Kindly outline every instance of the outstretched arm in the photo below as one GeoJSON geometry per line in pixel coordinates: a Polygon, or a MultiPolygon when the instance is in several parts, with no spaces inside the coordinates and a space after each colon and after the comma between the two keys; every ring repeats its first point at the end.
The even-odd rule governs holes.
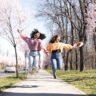
{"type": "Polygon", "coordinates": [[[75,43],[73,46],[69,44],[67,44],[61,43],[63,44],[63,48],[70,50],[70,49],[82,47],[83,46],[83,42],[77,42],[79,43],[75,43]]]}
{"type": "Polygon", "coordinates": [[[47,55],[48,53],[48,52],[46,48],[45,49],[44,45],[40,39],[39,44],[39,50],[43,50],[47,55]]]}
{"type": "Polygon", "coordinates": [[[21,31],[19,29],[17,30],[20,35],[21,38],[26,42],[28,42],[29,38],[28,37],[23,35],[21,31]]]}
{"type": "Polygon", "coordinates": [[[74,48],[73,46],[69,44],[63,44],[65,43],[61,44],[64,46],[62,47],[68,50],[70,50],[74,48]]]}
{"type": "Polygon", "coordinates": [[[51,44],[49,43],[46,48],[47,49],[49,54],[53,53],[51,51],[51,44]]]}

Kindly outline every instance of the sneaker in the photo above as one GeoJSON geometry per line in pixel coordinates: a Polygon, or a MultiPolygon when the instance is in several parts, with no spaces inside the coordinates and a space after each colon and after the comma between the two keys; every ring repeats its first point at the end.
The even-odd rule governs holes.
{"type": "Polygon", "coordinates": [[[39,68],[36,67],[35,69],[37,74],[39,72],[39,68]]]}
{"type": "Polygon", "coordinates": [[[28,79],[31,75],[29,72],[27,75],[27,77],[28,79]]]}
{"type": "Polygon", "coordinates": [[[53,75],[54,79],[56,79],[56,75],[55,74],[53,75]]]}
{"type": "Polygon", "coordinates": [[[36,70],[36,73],[40,72],[38,71],[40,70],[36,70]]]}

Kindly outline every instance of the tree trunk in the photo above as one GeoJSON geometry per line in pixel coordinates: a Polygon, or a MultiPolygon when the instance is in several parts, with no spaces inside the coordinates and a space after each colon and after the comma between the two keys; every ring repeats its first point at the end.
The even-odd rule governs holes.
{"type": "Polygon", "coordinates": [[[78,70],[78,57],[77,50],[75,50],[76,56],[76,70],[78,70]]]}
{"type": "Polygon", "coordinates": [[[65,71],[69,70],[68,69],[68,63],[69,51],[67,53],[65,65],[65,71]]]}
{"type": "MultiPolygon", "coordinates": [[[[68,51],[64,54],[67,54],[65,62],[65,70],[68,70],[68,63],[69,57],[68,59],[69,55],[69,51],[68,51]]],[[[66,31],[66,45],[68,42],[68,19],[66,17],[66,29],[65,27],[66,31]]]]}
{"type": "Polygon", "coordinates": [[[70,65],[70,70],[73,70],[72,61],[72,50],[70,50],[71,52],[70,51],[71,56],[70,65]]]}
{"type": "Polygon", "coordinates": [[[80,50],[80,72],[82,72],[84,68],[84,64],[83,59],[84,58],[83,55],[83,47],[81,47],[80,50]]]}
{"type": "Polygon", "coordinates": [[[19,77],[18,70],[18,63],[17,52],[16,43],[14,46],[15,53],[16,65],[16,77],[18,78],[19,77]]]}
{"type": "MultiPolygon", "coordinates": [[[[72,35],[71,40],[71,45],[73,46],[74,37],[73,30],[74,32],[73,28],[74,30],[72,23],[71,24],[71,37],[72,35]]],[[[70,51],[71,55],[70,66],[70,70],[74,69],[73,68],[72,63],[73,59],[72,61],[72,55],[73,53],[71,49],[70,51]]],[[[70,8],[70,10],[71,10],[71,9],[70,8]]]]}

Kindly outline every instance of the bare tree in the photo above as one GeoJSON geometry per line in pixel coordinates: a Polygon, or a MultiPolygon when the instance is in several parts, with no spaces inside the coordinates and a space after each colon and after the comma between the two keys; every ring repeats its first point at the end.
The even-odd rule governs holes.
{"type": "Polygon", "coordinates": [[[19,40],[17,31],[18,27],[22,29],[22,30],[26,28],[25,27],[24,25],[26,25],[25,22],[27,19],[26,20],[27,16],[25,15],[28,15],[28,12],[22,9],[22,8],[18,0],[14,0],[10,2],[10,0],[0,0],[0,5],[1,3],[0,10],[0,23],[1,27],[0,29],[1,29],[0,33],[3,38],[5,39],[13,46],[15,54],[16,62],[16,77],[18,77],[18,63],[17,48],[17,41],[19,40]]]}
{"type": "MultiPolygon", "coordinates": [[[[94,45],[96,45],[95,43],[96,39],[95,41],[95,34],[91,39],[89,38],[88,37],[88,28],[86,26],[86,17],[88,12],[87,10],[90,3],[92,4],[92,3],[96,2],[96,0],[43,0],[43,4],[42,4],[39,16],[42,16],[47,18],[47,21],[54,22],[49,24],[54,24],[53,28],[58,29],[56,30],[61,30],[59,31],[55,31],[55,32],[60,34],[62,38],[62,42],[63,41],[67,43],[71,43],[72,45],[77,42],[80,41],[84,42],[84,46],[82,47],[78,50],[76,49],[77,50],[68,51],[64,51],[64,56],[62,56],[66,59],[64,59],[65,63],[65,70],[67,70],[69,66],[68,67],[68,63],[70,63],[70,69],[73,69],[73,65],[75,61],[75,65],[76,67],[74,68],[78,69],[79,67],[79,63],[80,65],[80,71],[83,71],[84,69],[84,67],[86,63],[85,59],[86,57],[90,58],[87,55],[90,49],[86,50],[86,47],[89,47],[88,42],[93,38],[94,42],[93,41],[94,45]],[[73,57],[76,56],[76,58],[73,57]]],[[[93,46],[92,43],[91,45],[93,46]]],[[[91,58],[90,59],[91,61],[91,58]]]]}

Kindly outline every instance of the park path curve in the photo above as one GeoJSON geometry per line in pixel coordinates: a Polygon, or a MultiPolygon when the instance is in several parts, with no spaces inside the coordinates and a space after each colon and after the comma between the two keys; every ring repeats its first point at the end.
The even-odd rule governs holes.
{"type": "Polygon", "coordinates": [[[19,82],[19,83],[4,91],[5,92],[1,95],[4,96],[85,96],[87,95],[73,86],[70,85],[65,82],[62,82],[64,81],[58,79],[54,79],[52,75],[47,72],[43,70],[40,70],[39,73],[35,73],[31,76],[29,77],[31,78],[24,80],[26,81],[19,82]]]}

